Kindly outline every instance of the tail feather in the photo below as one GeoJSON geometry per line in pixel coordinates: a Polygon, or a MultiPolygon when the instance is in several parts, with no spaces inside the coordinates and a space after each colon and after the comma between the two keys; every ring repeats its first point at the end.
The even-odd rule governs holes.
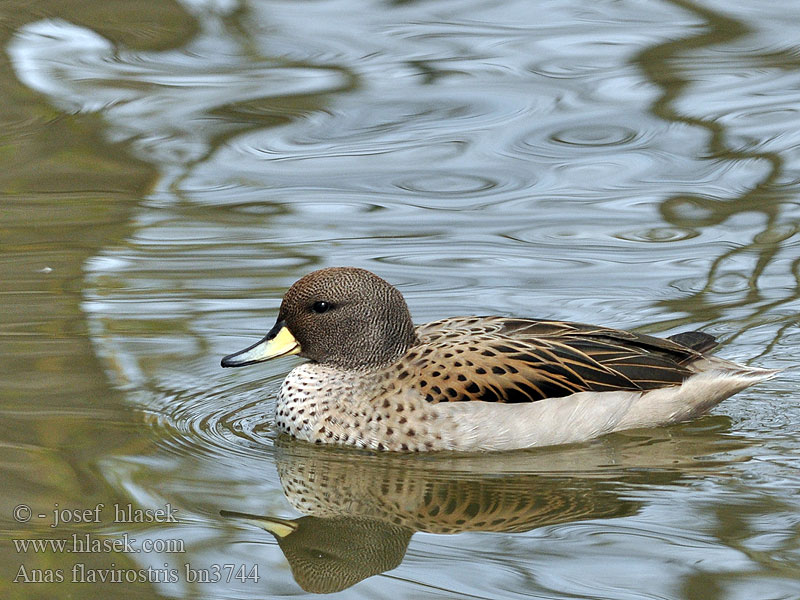
{"type": "Polygon", "coordinates": [[[698,331],[688,331],[669,336],[668,339],[700,353],[707,352],[717,347],[718,343],[715,337],[706,333],[698,331]]]}
{"type": "Polygon", "coordinates": [[[755,383],[771,379],[779,375],[783,371],[780,369],[769,369],[750,367],[742,367],[741,370],[735,372],[734,374],[744,378],[751,379],[755,383]]]}

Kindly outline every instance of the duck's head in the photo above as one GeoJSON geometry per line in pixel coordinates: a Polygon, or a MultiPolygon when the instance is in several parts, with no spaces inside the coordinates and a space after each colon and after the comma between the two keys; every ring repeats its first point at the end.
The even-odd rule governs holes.
{"type": "Polygon", "coordinates": [[[284,296],[275,325],[264,338],[252,346],[223,358],[221,363],[223,367],[237,367],[264,361],[281,356],[296,354],[316,362],[347,369],[368,368],[385,364],[397,358],[415,342],[414,326],[406,304],[400,292],[384,280],[366,270],[352,267],[334,267],[312,272],[294,283],[284,296]]]}

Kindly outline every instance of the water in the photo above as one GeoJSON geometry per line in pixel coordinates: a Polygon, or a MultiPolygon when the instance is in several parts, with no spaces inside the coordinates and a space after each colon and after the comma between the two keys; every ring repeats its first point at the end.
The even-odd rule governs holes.
{"type": "Polygon", "coordinates": [[[800,11],[792,2],[407,2],[48,2],[9,9],[3,34],[0,253],[0,333],[2,587],[4,597],[257,598],[337,592],[340,598],[800,598],[798,370],[734,397],[694,424],[615,435],[577,446],[486,456],[384,456],[305,447],[276,436],[270,417],[275,391],[294,358],[234,372],[220,370],[218,358],[255,340],[271,326],[283,291],[304,273],[326,265],[354,265],[371,269],[401,288],[417,322],[458,314],[503,314],[593,322],[664,335],[697,326],[724,339],[721,355],[766,367],[797,365],[800,258],[797,19],[800,11]],[[21,551],[11,539],[68,538],[73,535],[136,540],[132,552],[21,551]],[[114,506],[176,510],[179,522],[114,522],[114,506]],[[51,524],[54,508],[93,509],[102,502],[100,522],[51,524]],[[19,567],[63,572],[64,583],[23,583],[19,567]],[[12,510],[21,503],[33,508],[30,522],[15,522],[12,510]],[[88,583],[113,568],[118,580],[88,583]],[[143,582],[124,580],[151,567],[143,582]]]}

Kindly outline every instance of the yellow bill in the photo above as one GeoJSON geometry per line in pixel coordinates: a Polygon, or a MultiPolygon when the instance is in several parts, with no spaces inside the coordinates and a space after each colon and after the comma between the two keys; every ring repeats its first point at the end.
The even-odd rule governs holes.
{"type": "Polygon", "coordinates": [[[224,357],[221,362],[221,367],[238,367],[265,361],[275,358],[299,353],[301,349],[300,345],[283,321],[279,321],[262,340],[243,350],[224,357]]]}

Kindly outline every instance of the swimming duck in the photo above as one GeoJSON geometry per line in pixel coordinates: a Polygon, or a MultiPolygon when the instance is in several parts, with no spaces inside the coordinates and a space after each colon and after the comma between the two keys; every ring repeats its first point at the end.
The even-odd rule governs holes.
{"type": "Polygon", "coordinates": [[[281,386],[275,407],[277,429],[308,442],[340,444],[387,451],[489,451],[579,442],[619,430],[658,426],[688,420],[704,413],[728,397],[756,383],[773,377],[778,371],[748,367],[705,354],[718,345],[712,336],[699,332],[684,332],[665,339],[610,328],[570,322],[489,316],[450,317],[414,327],[405,299],[395,287],[369,271],[346,266],[313,271],[293,284],[284,297],[274,327],[258,343],[221,359],[222,367],[237,367],[295,354],[310,360],[292,369],[281,386]]]}

